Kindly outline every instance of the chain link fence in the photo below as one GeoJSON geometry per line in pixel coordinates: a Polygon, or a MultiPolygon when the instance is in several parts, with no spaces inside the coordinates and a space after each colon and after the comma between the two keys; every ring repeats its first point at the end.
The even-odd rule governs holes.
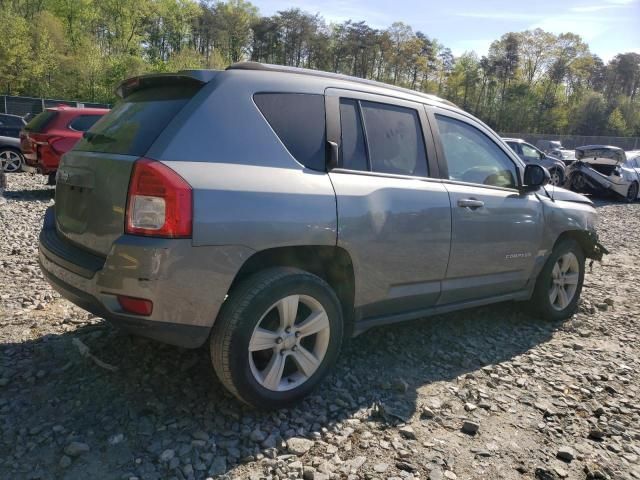
{"type": "Polygon", "coordinates": [[[97,103],[62,100],[15,96],[6,96],[0,96],[0,113],[5,113],[23,116],[30,114],[31,116],[39,114],[47,108],[61,105],[65,105],[75,107],[83,107],[88,108],[92,107],[101,108],[110,108],[110,105],[97,103]]]}
{"type": "Polygon", "coordinates": [[[500,133],[501,137],[520,138],[536,146],[540,140],[560,141],[563,147],[567,149],[574,149],[581,146],[590,145],[608,145],[615,146],[627,151],[640,149],[640,137],[625,137],[603,136],[558,135],[554,134],[537,134],[515,133],[500,133]]]}

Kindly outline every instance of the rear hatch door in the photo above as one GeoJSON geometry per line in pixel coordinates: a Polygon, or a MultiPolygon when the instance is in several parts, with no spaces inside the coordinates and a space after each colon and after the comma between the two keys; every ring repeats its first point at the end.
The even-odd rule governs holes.
{"type": "Polygon", "coordinates": [[[135,160],[145,155],[149,148],[177,113],[187,104],[204,82],[177,74],[136,78],[128,81],[121,101],[89,130],[75,147],[64,156],[58,172],[55,202],[56,206],[56,225],[59,235],[95,254],[107,255],[114,241],[124,233],[126,201],[130,177],[135,160]]]}
{"type": "Polygon", "coordinates": [[[58,111],[54,109],[47,109],[34,117],[23,129],[20,134],[20,144],[21,150],[28,164],[34,166],[37,162],[38,150],[38,146],[47,141],[47,136],[45,132],[48,127],[58,117],[58,111]]]}

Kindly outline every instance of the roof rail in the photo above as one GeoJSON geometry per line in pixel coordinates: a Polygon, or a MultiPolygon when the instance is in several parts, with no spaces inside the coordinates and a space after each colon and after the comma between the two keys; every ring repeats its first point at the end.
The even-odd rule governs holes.
{"type": "Polygon", "coordinates": [[[250,61],[235,63],[226,68],[229,70],[251,70],[275,72],[299,74],[346,81],[388,89],[421,97],[433,101],[442,103],[453,107],[458,108],[454,103],[436,96],[416,91],[406,88],[380,82],[347,75],[316,70],[287,66],[276,65],[250,61]]]}

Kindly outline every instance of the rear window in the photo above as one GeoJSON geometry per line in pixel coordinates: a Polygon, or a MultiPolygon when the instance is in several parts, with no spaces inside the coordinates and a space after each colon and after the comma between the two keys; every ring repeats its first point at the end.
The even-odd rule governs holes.
{"type": "Polygon", "coordinates": [[[72,120],[69,124],[68,127],[74,130],[84,132],[90,129],[103,115],[80,115],[72,120]]]}
{"type": "Polygon", "coordinates": [[[195,94],[200,87],[179,85],[177,86],[163,86],[145,89],[132,94],[120,102],[107,114],[103,117],[86,133],[84,138],[76,146],[76,150],[139,156],[143,156],[172,119],[188,102],[195,94]]]}
{"type": "Polygon", "coordinates": [[[54,110],[45,110],[45,111],[35,116],[24,128],[24,130],[35,133],[42,133],[47,126],[58,114],[58,112],[54,110]]]}
{"type": "Polygon", "coordinates": [[[254,95],[254,100],[261,112],[287,149],[296,160],[308,168],[321,171],[325,171],[325,119],[324,96],[316,94],[275,93],[259,93],[254,95]]]}

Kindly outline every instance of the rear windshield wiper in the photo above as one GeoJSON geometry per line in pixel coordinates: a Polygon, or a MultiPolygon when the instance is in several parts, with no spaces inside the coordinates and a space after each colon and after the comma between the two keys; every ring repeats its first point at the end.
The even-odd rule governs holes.
{"type": "Polygon", "coordinates": [[[109,143],[117,141],[115,138],[99,133],[87,131],[83,132],[83,138],[87,140],[90,143],[109,143]]]}

